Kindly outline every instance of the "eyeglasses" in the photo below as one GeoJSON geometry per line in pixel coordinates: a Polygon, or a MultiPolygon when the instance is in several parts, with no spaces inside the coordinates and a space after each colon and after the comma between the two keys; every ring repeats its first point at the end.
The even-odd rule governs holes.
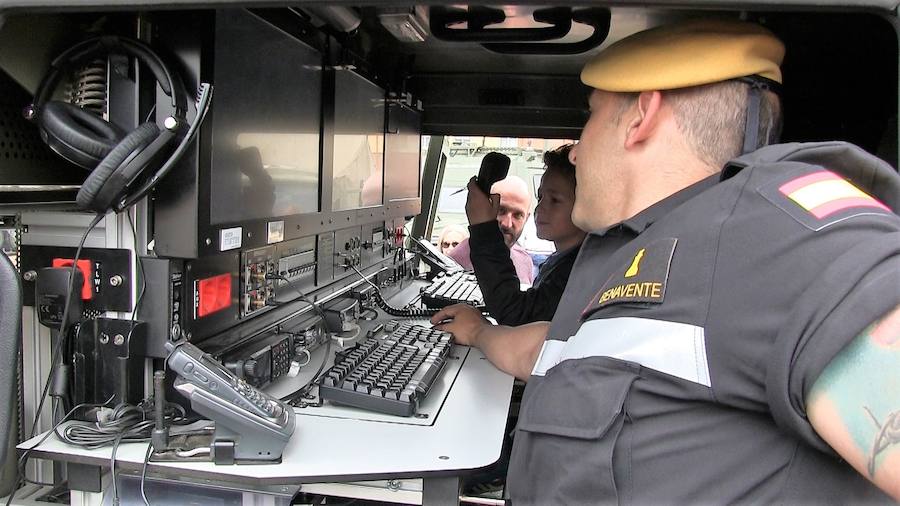
{"type": "Polygon", "coordinates": [[[445,249],[447,248],[454,247],[454,248],[459,245],[459,241],[454,241],[450,242],[446,241],[442,241],[444,242],[441,242],[441,247],[445,249]]]}

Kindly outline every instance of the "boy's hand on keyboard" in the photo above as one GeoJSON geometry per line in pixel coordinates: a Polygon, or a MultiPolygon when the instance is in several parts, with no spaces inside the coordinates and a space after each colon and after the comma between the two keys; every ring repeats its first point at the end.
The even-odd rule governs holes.
{"type": "Polygon", "coordinates": [[[475,345],[479,332],[486,326],[490,326],[490,323],[484,318],[479,310],[467,304],[456,304],[442,309],[430,319],[435,329],[452,333],[453,334],[455,343],[465,345],[475,345]]]}

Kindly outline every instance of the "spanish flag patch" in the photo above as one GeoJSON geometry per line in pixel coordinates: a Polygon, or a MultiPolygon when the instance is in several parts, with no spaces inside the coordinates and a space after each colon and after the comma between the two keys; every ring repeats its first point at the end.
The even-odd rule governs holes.
{"type": "Polygon", "coordinates": [[[789,179],[760,189],[761,194],[777,206],[785,211],[802,224],[813,230],[820,230],[833,223],[855,216],[866,214],[892,214],[891,210],[881,202],[868,194],[843,177],[828,170],[821,170],[789,179]]]}
{"type": "Polygon", "coordinates": [[[783,194],[819,219],[825,218],[846,209],[858,207],[874,207],[890,211],[886,206],[836,174],[826,170],[824,170],[797,178],[779,187],[779,191],[783,194]]]}

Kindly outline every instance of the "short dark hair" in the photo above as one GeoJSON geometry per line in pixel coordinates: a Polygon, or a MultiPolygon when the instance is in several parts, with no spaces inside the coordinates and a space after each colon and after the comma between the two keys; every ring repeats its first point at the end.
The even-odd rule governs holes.
{"type": "Polygon", "coordinates": [[[576,182],[575,167],[570,161],[569,156],[574,144],[569,143],[544,153],[543,157],[543,161],[546,171],[553,170],[557,171],[571,182],[574,189],[576,182]]]}
{"type": "MultiPolygon", "coordinates": [[[[746,125],[750,86],[744,82],[734,80],[664,92],[673,103],[676,119],[689,144],[700,159],[716,169],[722,168],[726,162],[742,154],[742,150],[746,125]]],[[[761,95],[757,146],[750,146],[751,151],[769,144],[779,137],[782,125],[780,98],[772,91],[763,91],[761,95]]]]}
{"type": "MultiPolygon", "coordinates": [[[[750,86],[743,81],[732,80],[661,92],[671,102],[679,129],[684,133],[687,143],[698,158],[710,166],[720,170],[728,161],[742,154],[750,86]]],[[[780,135],[782,124],[782,110],[779,96],[770,91],[762,91],[758,135],[758,144],[750,149],[757,149],[775,141],[780,135]]],[[[622,116],[641,94],[639,92],[620,93],[616,122],[620,121],[622,116]]]]}

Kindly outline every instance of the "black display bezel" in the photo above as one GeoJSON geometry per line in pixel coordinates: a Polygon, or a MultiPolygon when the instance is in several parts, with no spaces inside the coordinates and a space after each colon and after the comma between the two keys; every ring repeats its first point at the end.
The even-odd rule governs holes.
{"type": "MultiPolygon", "coordinates": [[[[267,245],[268,223],[276,221],[284,221],[284,241],[315,235],[324,232],[417,215],[421,209],[421,196],[412,197],[389,195],[382,180],[383,195],[382,204],[363,208],[338,211],[331,211],[331,183],[333,179],[333,148],[335,87],[334,68],[340,59],[340,45],[335,39],[324,34],[290,9],[262,9],[247,12],[320,52],[323,66],[319,187],[320,212],[212,224],[208,203],[210,199],[211,129],[201,127],[197,143],[172,174],[159,186],[154,199],[154,226],[155,248],[158,255],[181,258],[200,258],[267,245]],[[221,230],[239,227],[241,231],[241,244],[237,249],[224,251],[219,248],[221,230]]],[[[196,26],[215,26],[212,13],[195,13],[206,18],[206,23],[193,22],[184,17],[165,20],[167,27],[175,23],[167,42],[186,64],[188,77],[199,83],[213,74],[215,28],[197,34],[196,26]]],[[[377,78],[360,74],[367,80],[379,85],[377,78]]],[[[208,114],[207,122],[217,113],[213,105],[208,114]]],[[[421,177],[417,166],[416,177],[421,177]]]]}

